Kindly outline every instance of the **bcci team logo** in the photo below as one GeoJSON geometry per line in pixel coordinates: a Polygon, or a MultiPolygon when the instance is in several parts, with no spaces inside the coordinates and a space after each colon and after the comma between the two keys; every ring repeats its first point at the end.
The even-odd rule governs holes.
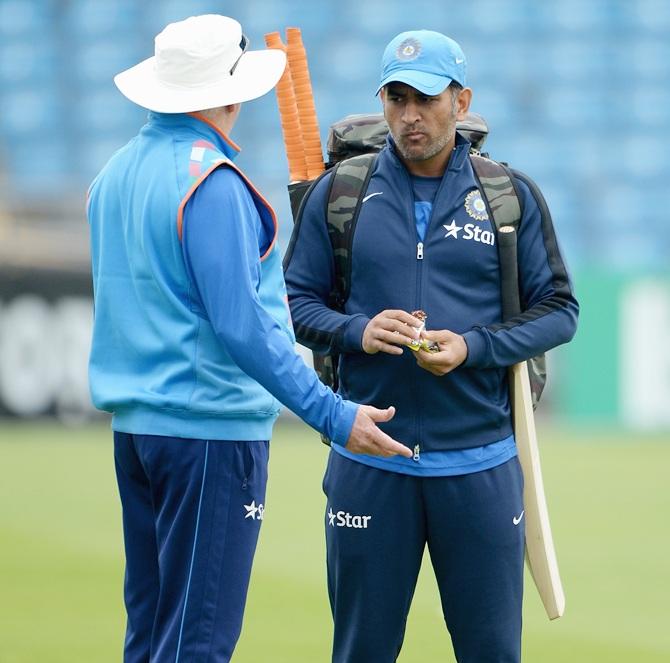
{"type": "Polygon", "coordinates": [[[399,60],[406,61],[415,59],[421,54],[421,45],[419,41],[413,38],[408,38],[399,45],[396,51],[396,56],[399,60]]]}
{"type": "Polygon", "coordinates": [[[478,221],[483,221],[489,219],[487,212],[485,203],[479,190],[475,189],[466,196],[464,204],[465,209],[468,215],[478,221]]]}

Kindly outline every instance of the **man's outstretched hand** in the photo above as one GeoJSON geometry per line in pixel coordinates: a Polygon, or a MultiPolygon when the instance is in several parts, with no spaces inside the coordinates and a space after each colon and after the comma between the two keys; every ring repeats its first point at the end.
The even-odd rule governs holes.
{"type": "Polygon", "coordinates": [[[397,442],[378,428],[375,422],[386,422],[393,418],[396,409],[392,406],[383,410],[367,405],[361,405],[358,409],[354,424],[345,448],[352,453],[365,454],[387,457],[401,455],[409,458],[412,457],[412,451],[404,445],[397,442]]]}

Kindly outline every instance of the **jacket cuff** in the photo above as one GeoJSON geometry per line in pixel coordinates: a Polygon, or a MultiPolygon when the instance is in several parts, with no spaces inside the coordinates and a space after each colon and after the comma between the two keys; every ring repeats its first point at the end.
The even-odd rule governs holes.
{"type": "Polygon", "coordinates": [[[358,352],[362,351],[362,337],[365,329],[370,320],[368,317],[362,314],[358,314],[351,317],[346,324],[343,337],[343,352],[358,352]]]}
{"type": "Polygon", "coordinates": [[[335,422],[331,443],[344,447],[349,439],[358,410],[359,404],[346,400],[342,400],[340,413],[335,422]]]}
{"type": "Polygon", "coordinates": [[[482,332],[478,329],[474,329],[467,332],[463,335],[468,351],[466,359],[463,363],[463,367],[472,367],[479,368],[485,366],[485,359],[487,352],[487,342],[482,332]]]}

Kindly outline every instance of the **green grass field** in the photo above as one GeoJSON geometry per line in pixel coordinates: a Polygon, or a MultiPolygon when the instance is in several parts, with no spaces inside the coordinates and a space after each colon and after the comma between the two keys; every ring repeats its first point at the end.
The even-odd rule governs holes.
{"type": "MultiPolygon", "coordinates": [[[[566,617],[549,623],[529,578],[526,587],[524,654],[525,663],[658,663],[670,661],[670,546],[668,470],[670,463],[670,436],[632,437],[620,433],[579,435],[568,431],[550,433],[541,427],[543,465],[567,601],[566,617]]],[[[120,661],[124,623],[122,599],[123,563],[120,512],[113,472],[111,436],[103,426],[70,431],[53,425],[18,425],[0,422],[0,663],[103,663],[120,661]]],[[[319,663],[329,661],[330,619],[325,587],[323,528],[324,499],[320,485],[327,452],[315,434],[301,425],[280,424],[273,441],[266,513],[253,574],[244,628],[235,658],[238,663],[319,663]]],[[[424,567],[411,612],[401,662],[454,661],[430,567],[424,567]]]]}

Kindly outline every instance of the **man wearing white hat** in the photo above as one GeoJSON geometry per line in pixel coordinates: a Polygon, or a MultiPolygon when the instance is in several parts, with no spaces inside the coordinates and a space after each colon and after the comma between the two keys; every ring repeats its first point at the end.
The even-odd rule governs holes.
{"type": "Polygon", "coordinates": [[[278,225],[272,208],[231,161],[239,150],[228,137],[243,103],[271,91],[285,68],[285,54],[276,50],[250,51],[239,22],[221,15],[196,16],[168,26],[156,38],[154,56],[114,78],[123,95],[152,112],[139,134],[113,156],[90,187],[88,201],[95,303],[95,319],[90,364],[90,385],[95,406],[113,413],[115,460],[122,504],[126,560],[125,599],[128,616],[124,661],[229,661],[239,636],[251,565],[264,510],[269,439],[280,401],[335,442],[352,451],[390,456],[411,453],[378,429],[374,423],[392,418],[394,409],[381,410],[345,401],[323,386],[295,352],[276,237],[278,225]]]}

